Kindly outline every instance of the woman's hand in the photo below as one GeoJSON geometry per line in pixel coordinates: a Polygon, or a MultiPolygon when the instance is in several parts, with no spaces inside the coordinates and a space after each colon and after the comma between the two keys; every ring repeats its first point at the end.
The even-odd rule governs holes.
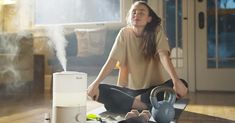
{"type": "Polygon", "coordinates": [[[93,100],[97,101],[99,96],[99,83],[95,82],[94,82],[88,87],[87,92],[88,96],[92,98],[93,100]]]}
{"type": "Polygon", "coordinates": [[[169,56],[169,52],[165,51],[161,51],[163,50],[159,51],[157,52],[159,52],[160,60],[166,70],[169,74],[172,79],[174,84],[173,88],[177,94],[177,98],[181,98],[185,96],[187,94],[188,90],[188,89],[183,83],[179,78],[178,80],[178,76],[171,61],[169,56]]]}
{"type": "Polygon", "coordinates": [[[99,74],[94,82],[88,87],[87,92],[88,96],[92,98],[93,100],[97,101],[99,96],[99,85],[102,80],[112,71],[115,66],[117,62],[117,60],[110,58],[109,57],[105,64],[102,68],[99,74]]]}
{"type": "Polygon", "coordinates": [[[176,79],[172,81],[175,81],[173,82],[174,84],[173,88],[175,91],[177,95],[177,98],[181,98],[187,95],[188,91],[188,89],[183,83],[180,79],[176,79]]]}

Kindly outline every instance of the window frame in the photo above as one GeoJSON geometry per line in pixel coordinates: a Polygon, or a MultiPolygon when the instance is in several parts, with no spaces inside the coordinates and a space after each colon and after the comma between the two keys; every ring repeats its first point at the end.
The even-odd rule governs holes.
{"type": "Polygon", "coordinates": [[[107,27],[120,27],[125,25],[126,23],[126,19],[125,21],[126,17],[125,8],[126,8],[125,3],[124,5],[125,0],[120,0],[120,21],[106,22],[97,22],[81,23],[75,23],[59,24],[35,24],[35,4],[36,0],[33,0],[32,7],[32,20],[31,18],[32,24],[32,29],[43,29],[49,26],[53,26],[54,25],[59,26],[63,26],[65,28],[91,28],[104,26],[107,27]]]}

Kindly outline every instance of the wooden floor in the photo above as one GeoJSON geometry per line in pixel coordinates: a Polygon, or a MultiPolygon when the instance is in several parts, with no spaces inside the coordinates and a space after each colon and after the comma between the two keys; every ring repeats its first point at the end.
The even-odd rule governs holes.
{"type": "Polygon", "coordinates": [[[190,102],[189,104],[186,108],[184,112],[182,114],[179,120],[180,123],[235,123],[235,93],[233,92],[198,92],[196,93],[190,93],[188,96],[189,100],[190,98],[190,102]]]}
{"type": "MultiPolygon", "coordinates": [[[[188,98],[190,99],[190,103],[182,114],[178,122],[181,123],[235,123],[235,92],[228,93],[230,92],[196,92],[198,93],[189,93],[188,98]]],[[[51,96],[49,92],[44,93],[46,94],[39,94],[35,95],[31,94],[25,95],[13,95],[1,97],[0,102],[0,123],[43,123],[45,114],[51,112],[51,96]]],[[[87,111],[91,110],[101,105],[101,104],[91,101],[87,101],[87,111]]]]}

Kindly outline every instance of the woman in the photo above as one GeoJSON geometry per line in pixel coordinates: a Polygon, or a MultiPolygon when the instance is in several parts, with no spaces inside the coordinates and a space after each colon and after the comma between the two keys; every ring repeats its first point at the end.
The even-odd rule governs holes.
{"type": "Polygon", "coordinates": [[[149,100],[149,96],[152,89],[157,86],[161,85],[165,85],[173,88],[177,94],[177,98],[184,97],[187,93],[188,90],[186,82],[178,77],[170,60],[169,55],[170,50],[167,39],[162,27],[160,25],[161,20],[154,12],[146,3],[147,2],[139,1],[133,4],[129,11],[129,17],[127,18],[128,24],[127,26],[121,29],[116,39],[108,59],[97,77],[94,81],[88,88],[88,95],[95,100],[104,104],[106,109],[113,112],[127,112],[132,109],[143,110],[147,110],[151,108],[151,104],[149,100]],[[111,72],[117,63],[119,63],[120,68],[118,81],[117,86],[113,85],[104,84],[100,84],[103,79],[111,72]],[[163,78],[161,74],[161,63],[165,69],[172,79],[164,82],[163,78]]]}

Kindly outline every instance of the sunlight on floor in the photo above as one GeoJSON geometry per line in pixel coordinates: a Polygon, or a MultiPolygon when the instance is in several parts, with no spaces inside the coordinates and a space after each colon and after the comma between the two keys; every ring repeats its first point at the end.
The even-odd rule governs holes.
{"type": "Polygon", "coordinates": [[[45,112],[46,113],[50,112],[51,111],[47,108],[36,108],[38,109],[34,109],[22,112],[11,114],[13,115],[2,116],[0,119],[0,123],[17,123],[15,122],[20,123],[43,123],[44,119],[45,112]]]}
{"type": "Polygon", "coordinates": [[[235,120],[235,107],[233,106],[229,106],[213,105],[200,105],[190,104],[186,107],[185,111],[189,111],[194,113],[206,115],[215,117],[222,118],[230,120],[235,120]]]}

